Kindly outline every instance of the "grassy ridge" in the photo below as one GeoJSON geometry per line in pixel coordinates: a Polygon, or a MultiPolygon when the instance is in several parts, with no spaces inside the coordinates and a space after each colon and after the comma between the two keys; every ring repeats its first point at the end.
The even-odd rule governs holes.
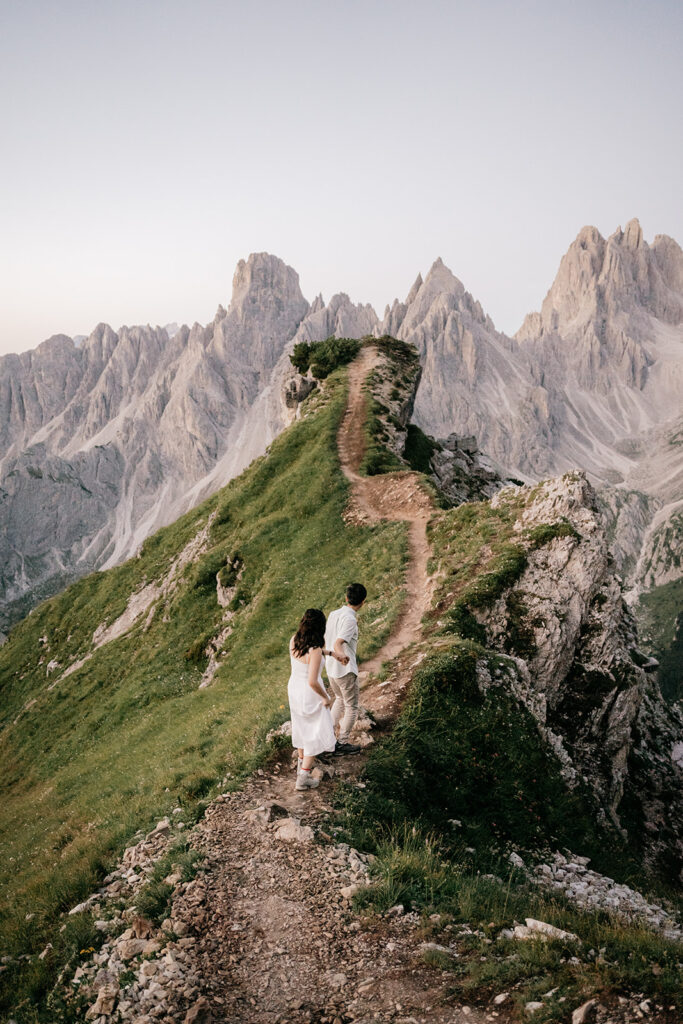
{"type": "Polygon", "coordinates": [[[408,468],[407,461],[391,447],[391,433],[396,431],[403,432],[401,425],[394,417],[386,403],[407,403],[413,395],[420,372],[419,354],[414,346],[386,335],[369,341],[385,358],[386,362],[372,371],[365,380],[364,389],[366,393],[365,452],[360,468],[361,473],[368,475],[378,475],[408,468]]]}
{"type": "Polygon", "coordinates": [[[603,839],[594,824],[594,808],[587,794],[579,790],[568,792],[557,761],[547,750],[531,714],[511,694],[511,680],[516,667],[507,658],[499,657],[470,640],[447,640],[414,674],[411,691],[391,736],[372,753],[365,773],[366,789],[355,791],[350,806],[355,838],[366,848],[375,844],[379,835],[388,835],[409,825],[439,836],[439,842],[447,848],[456,834],[450,821],[458,820],[456,847],[469,844],[481,852],[510,848],[532,851],[547,845],[581,847],[600,859],[603,839]],[[485,668],[492,682],[484,694],[477,683],[477,669],[485,668]]]}
{"type": "Polygon", "coordinates": [[[226,775],[249,769],[267,726],[286,717],[287,641],[305,607],[318,606],[328,611],[341,601],[345,584],[354,578],[364,581],[370,593],[363,626],[363,654],[370,655],[387,636],[400,604],[407,545],[403,523],[351,528],[340,518],[347,500],[347,485],[339,470],[335,439],[346,398],[345,371],[336,371],[328,380],[324,394],[308,399],[307,414],[274,442],[269,453],[204,504],[145,542],[140,556],[113,570],[91,575],[40,607],[15,629],[0,653],[0,802],[0,884],[5,895],[0,923],[0,952],[16,954],[39,950],[52,935],[55,915],[86,895],[131,835],[180,804],[189,821],[226,775]],[[166,578],[172,560],[215,512],[207,549],[198,564],[188,565],[175,593],[159,604],[149,629],[144,629],[145,614],[128,634],[98,649],[83,666],[48,691],[47,687],[68,664],[92,651],[92,634],[100,624],[113,622],[125,609],[130,594],[151,581],[166,578]],[[216,600],[215,574],[237,550],[243,563],[232,636],[228,639],[212,687],[198,690],[206,660],[196,639],[218,635],[222,612],[216,600]],[[47,677],[47,665],[53,658],[62,666],[47,677]]]}

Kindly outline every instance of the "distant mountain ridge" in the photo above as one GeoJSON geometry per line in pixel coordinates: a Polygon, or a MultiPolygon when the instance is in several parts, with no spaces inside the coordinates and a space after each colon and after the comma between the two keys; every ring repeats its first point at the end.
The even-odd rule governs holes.
{"type": "Polygon", "coordinates": [[[568,250],[539,313],[529,314],[513,339],[497,331],[481,307],[438,259],[423,282],[419,277],[405,302],[386,310],[382,329],[416,345],[423,358],[423,373],[415,409],[415,421],[431,434],[442,435],[449,430],[476,435],[480,447],[508,473],[532,481],[580,467],[588,472],[595,483],[620,488],[608,502],[619,508],[623,519],[625,506],[634,508],[624,560],[640,564],[634,580],[636,595],[644,579],[650,588],[681,574],[683,543],[680,529],[672,528],[683,510],[683,253],[675,240],[660,234],[649,247],[635,219],[605,240],[594,227],[583,228],[568,250]],[[643,516],[628,497],[629,490],[650,496],[649,515],[643,516]]]}
{"type": "Polygon", "coordinates": [[[514,339],[498,331],[478,303],[440,259],[413,286],[404,302],[395,301],[380,321],[371,306],[354,305],[344,293],[309,304],[300,291],[297,273],[276,257],[261,252],[237,264],[229,310],[219,307],[212,324],[163,328],[98,326],[84,342],[57,335],[30,352],[0,358],[0,599],[5,609],[0,628],[78,574],[118,563],[136,552],[144,538],[220,487],[259,454],[293,416],[282,395],[292,370],[288,355],[297,340],[386,333],[415,344],[424,363],[414,420],[431,435],[472,434],[504,472],[531,481],[577,467],[587,470],[596,482],[642,491],[652,497],[647,516],[640,509],[625,558],[639,555],[650,586],[669,576],[678,541],[669,528],[671,518],[683,505],[683,326],[683,252],[674,240],[660,234],[649,247],[636,220],[605,240],[595,228],[583,228],[568,250],[539,312],[528,315],[514,339]],[[652,554],[639,552],[645,530],[652,554]],[[668,538],[663,556],[662,530],[668,538]]]}
{"type": "Polygon", "coordinates": [[[318,299],[311,307],[301,293],[297,273],[274,256],[255,254],[237,265],[229,310],[219,307],[212,324],[178,328],[124,327],[117,332],[102,323],[79,345],[59,334],[32,351],[0,358],[0,601],[6,605],[1,627],[79,574],[116,564],[135,553],[146,536],[168,523],[242,470],[281,429],[289,414],[277,388],[268,406],[269,382],[288,342],[341,330],[350,334],[367,334],[377,320],[362,307],[354,307],[346,296],[335,296],[327,307],[318,299]],[[249,412],[260,397],[256,429],[246,422],[249,412]]]}

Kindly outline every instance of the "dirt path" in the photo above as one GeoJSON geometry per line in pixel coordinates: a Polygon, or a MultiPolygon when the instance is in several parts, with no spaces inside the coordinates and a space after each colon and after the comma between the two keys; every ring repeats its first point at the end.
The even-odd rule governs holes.
{"type": "MultiPolygon", "coordinates": [[[[487,1018],[474,1008],[454,1006],[448,995],[449,974],[429,969],[422,955],[417,914],[362,918],[353,913],[347,886],[367,882],[368,862],[327,833],[329,784],[325,779],[316,791],[296,793],[289,753],[270,771],[257,773],[242,790],[213,802],[198,828],[199,844],[207,856],[207,869],[174,904],[174,914],[196,938],[188,945],[198,983],[215,1022],[261,1024],[344,1024],[348,1022],[392,1021],[398,1024],[480,1024],[487,1018]]],[[[392,680],[374,681],[364,690],[363,703],[380,720],[391,721],[417,656],[409,647],[419,636],[421,618],[431,602],[426,524],[432,509],[414,474],[404,472],[366,479],[358,474],[364,448],[365,378],[380,357],[374,348],[365,348],[350,369],[349,403],[338,436],[342,469],[353,487],[348,517],[358,520],[400,519],[410,523],[410,559],[406,575],[406,601],[390,638],[372,660],[360,667],[367,674],[403,652],[392,666],[392,680]]],[[[364,762],[364,755],[337,759],[324,773],[354,784],[364,762]]],[[[368,720],[359,724],[358,736],[370,745],[368,720]]]]}
{"type": "Polygon", "coordinates": [[[361,672],[375,672],[384,661],[391,660],[419,637],[421,620],[431,603],[432,586],[427,567],[430,552],[425,527],[433,510],[416,474],[402,472],[363,478],[358,472],[365,452],[364,424],[366,395],[363,390],[363,384],[368,375],[382,360],[376,348],[366,346],[349,370],[349,399],[337,438],[342,470],[352,486],[351,506],[348,515],[358,521],[399,520],[409,522],[409,562],[406,573],[406,599],[391,636],[373,658],[359,666],[361,672]]]}

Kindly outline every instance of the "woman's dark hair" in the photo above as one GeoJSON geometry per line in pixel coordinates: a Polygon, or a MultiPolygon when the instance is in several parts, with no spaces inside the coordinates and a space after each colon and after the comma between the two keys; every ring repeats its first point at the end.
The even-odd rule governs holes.
{"type": "Polygon", "coordinates": [[[293,640],[293,646],[294,654],[299,657],[304,657],[311,648],[323,648],[326,623],[326,618],[322,610],[310,608],[305,611],[293,640]]]}

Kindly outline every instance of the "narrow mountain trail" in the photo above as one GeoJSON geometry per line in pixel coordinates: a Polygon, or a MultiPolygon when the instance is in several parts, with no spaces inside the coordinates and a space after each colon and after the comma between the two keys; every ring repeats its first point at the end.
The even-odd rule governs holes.
{"type": "Polygon", "coordinates": [[[426,533],[426,525],[433,511],[428,496],[421,487],[417,474],[404,472],[365,477],[358,474],[365,450],[364,424],[366,396],[362,387],[368,374],[380,364],[381,358],[376,348],[368,345],[351,365],[349,373],[349,398],[338,436],[338,445],[342,471],[351,484],[352,495],[347,517],[357,521],[374,522],[385,519],[409,522],[409,561],[406,574],[406,596],[403,607],[390,637],[372,659],[360,666],[362,672],[375,672],[384,661],[392,659],[418,638],[422,617],[431,605],[433,587],[427,568],[430,551],[426,533]]]}
{"type": "MultiPolygon", "coordinates": [[[[173,918],[186,961],[190,958],[194,1000],[186,1020],[258,1024],[345,1024],[349,1022],[391,1021],[397,1024],[476,1024],[496,1019],[503,1024],[503,1013],[483,1014],[474,1008],[455,1006],[448,994],[449,972],[430,969],[424,961],[419,916],[411,913],[376,917],[355,914],[351,902],[354,887],[368,882],[368,859],[334,840],[329,822],[335,811],[327,802],[332,778],[355,784],[366,755],[338,758],[325,768],[319,789],[297,793],[289,751],[268,771],[259,770],[240,791],[217,798],[196,828],[194,842],[205,853],[204,870],[173,903],[173,918]]],[[[410,647],[419,637],[421,620],[430,603],[432,588],[427,569],[429,550],[425,529],[432,508],[414,473],[395,473],[366,479],[358,474],[364,448],[365,396],[363,382],[381,357],[376,349],[367,347],[350,367],[348,405],[338,436],[341,467],[352,486],[347,516],[351,521],[403,520],[409,523],[409,559],[406,571],[406,600],[391,635],[377,655],[360,667],[366,683],[361,701],[381,726],[392,723],[412,669],[421,657],[410,647]],[[381,682],[367,677],[391,658],[392,678],[381,682]]],[[[365,747],[371,744],[369,718],[364,717],[354,733],[365,747]]]]}

